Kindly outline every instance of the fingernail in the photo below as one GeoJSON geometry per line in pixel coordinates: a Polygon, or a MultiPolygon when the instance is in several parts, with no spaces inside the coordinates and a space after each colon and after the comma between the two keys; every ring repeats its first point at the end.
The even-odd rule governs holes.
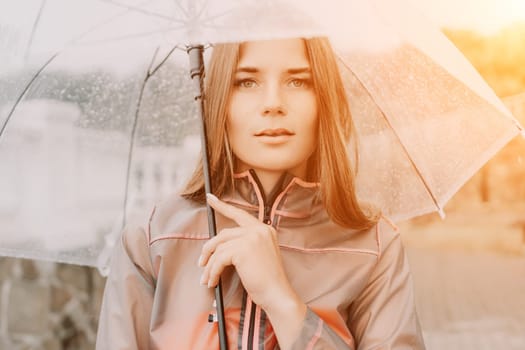
{"type": "Polygon", "coordinates": [[[203,266],[202,265],[203,258],[202,255],[200,256],[199,256],[197,265],[199,266],[203,266]]]}
{"type": "Polygon", "coordinates": [[[202,285],[206,285],[204,278],[204,275],[201,275],[200,280],[200,284],[202,285]]]}
{"type": "Polygon", "coordinates": [[[211,288],[212,286],[212,284],[210,280],[207,285],[208,288],[211,288]]]}
{"type": "Polygon", "coordinates": [[[208,200],[213,201],[218,201],[218,198],[214,195],[211,193],[207,193],[206,196],[208,200]]]}

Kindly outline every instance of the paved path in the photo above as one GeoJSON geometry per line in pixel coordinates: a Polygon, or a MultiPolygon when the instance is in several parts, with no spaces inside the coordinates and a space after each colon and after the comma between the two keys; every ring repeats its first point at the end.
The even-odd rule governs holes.
{"type": "Polygon", "coordinates": [[[455,232],[453,225],[438,224],[439,229],[433,228],[433,233],[419,233],[417,228],[412,227],[403,235],[414,278],[418,311],[428,349],[467,350],[473,349],[480,350],[525,350],[525,256],[516,249],[512,252],[499,248],[522,243],[510,232],[499,236],[478,227],[469,231],[478,231],[477,236],[473,236],[462,228],[455,232]],[[445,246],[442,240],[437,245],[434,237],[446,227],[446,231],[442,235],[456,236],[457,240],[450,239],[445,246]],[[465,249],[469,240],[473,240],[471,246],[475,249],[465,249]]]}

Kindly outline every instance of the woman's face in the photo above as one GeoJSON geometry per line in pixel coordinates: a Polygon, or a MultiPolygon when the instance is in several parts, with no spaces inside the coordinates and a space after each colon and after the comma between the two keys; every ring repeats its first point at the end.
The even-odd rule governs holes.
{"type": "Polygon", "coordinates": [[[317,146],[317,104],[312,82],[312,75],[304,41],[300,39],[248,42],[241,45],[239,62],[235,75],[235,80],[229,105],[229,113],[227,123],[227,132],[231,148],[238,160],[236,171],[243,171],[252,168],[257,171],[269,173],[288,171],[297,176],[302,177],[306,176],[306,162],[317,146]]]}

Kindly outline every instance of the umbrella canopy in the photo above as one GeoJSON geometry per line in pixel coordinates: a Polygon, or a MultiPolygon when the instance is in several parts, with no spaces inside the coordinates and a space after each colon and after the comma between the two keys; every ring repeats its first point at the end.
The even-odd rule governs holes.
{"type": "Polygon", "coordinates": [[[469,63],[445,37],[407,6],[386,0],[350,1],[239,0],[177,1],[102,1],[34,0],[0,9],[0,71],[0,254],[105,267],[112,245],[122,228],[123,220],[147,212],[153,203],[179,188],[193,168],[199,151],[198,122],[186,50],[189,45],[205,45],[209,55],[213,43],[293,37],[328,36],[336,52],[356,127],[359,156],[357,187],[359,197],[378,206],[388,216],[400,220],[442,209],[451,196],[490,158],[522,129],[469,63]]]}

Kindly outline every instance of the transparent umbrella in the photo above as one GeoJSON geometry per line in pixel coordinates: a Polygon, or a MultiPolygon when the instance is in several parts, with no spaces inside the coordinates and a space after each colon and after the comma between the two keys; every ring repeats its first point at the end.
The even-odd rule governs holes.
{"type": "Polygon", "coordinates": [[[479,168],[522,129],[467,61],[443,35],[402,2],[383,0],[352,1],[240,0],[100,1],[35,0],[0,5],[0,215],[0,254],[65,262],[105,268],[113,245],[125,221],[147,211],[157,201],[180,188],[193,168],[200,149],[198,109],[194,99],[187,48],[203,44],[206,56],[213,50],[213,43],[291,37],[328,36],[336,50],[357,132],[359,154],[358,197],[379,206],[388,217],[399,220],[443,209],[446,202],[479,168]]]}

